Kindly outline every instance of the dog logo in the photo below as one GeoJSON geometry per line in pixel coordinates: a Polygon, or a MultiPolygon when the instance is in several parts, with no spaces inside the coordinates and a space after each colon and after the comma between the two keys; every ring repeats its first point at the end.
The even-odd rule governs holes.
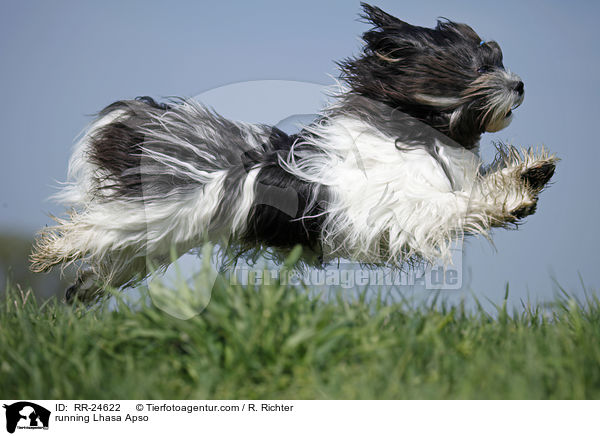
{"type": "Polygon", "coordinates": [[[6,428],[9,433],[14,433],[16,429],[43,429],[47,430],[49,426],[49,421],[51,412],[45,408],[34,403],[22,401],[7,405],[2,405],[6,410],[6,428]]]}

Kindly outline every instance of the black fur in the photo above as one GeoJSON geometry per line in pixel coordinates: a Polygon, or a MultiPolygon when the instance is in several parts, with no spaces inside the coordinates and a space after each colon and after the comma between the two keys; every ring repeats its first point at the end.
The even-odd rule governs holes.
{"type": "Polygon", "coordinates": [[[321,190],[319,200],[315,201],[315,184],[302,181],[286,172],[280,165],[280,159],[287,159],[292,144],[298,139],[298,135],[289,135],[274,127],[271,136],[261,149],[256,149],[246,154],[246,166],[259,164],[260,169],[255,186],[255,199],[249,218],[247,231],[243,238],[248,244],[255,246],[263,244],[267,247],[291,248],[297,244],[301,244],[315,252],[320,252],[319,240],[324,210],[321,203],[326,201],[326,190],[321,190]]]}
{"type": "Polygon", "coordinates": [[[378,8],[363,3],[364,18],[376,27],[362,35],[366,45],[361,56],[345,60],[339,64],[342,70],[342,78],[351,86],[351,92],[383,103],[412,116],[435,128],[468,149],[476,147],[484,130],[484,116],[485,96],[471,98],[458,123],[451,125],[450,117],[456,106],[450,106],[444,110],[421,101],[417,95],[425,91],[433,97],[460,97],[479,76],[495,69],[503,69],[501,48],[495,41],[483,42],[473,29],[467,25],[445,20],[438,21],[436,28],[432,29],[412,25],[390,15],[378,8]]]}
{"type": "MultiPolygon", "coordinates": [[[[150,116],[170,110],[171,106],[164,103],[158,103],[150,97],[144,96],[131,101],[118,101],[106,107],[99,113],[99,117],[106,116],[116,111],[124,111],[126,115],[98,130],[94,136],[90,138],[91,142],[89,160],[103,171],[96,173],[97,194],[99,198],[115,198],[119,197],[132,198],[138,198],[143,196],[143,183],[140,170],[142,157],[142,147],[145,138],[141,128],[150,121],[150,116]]],[[[164,187],[173,184],[168,180],[164,180],[159,185],[164,187]]]]}

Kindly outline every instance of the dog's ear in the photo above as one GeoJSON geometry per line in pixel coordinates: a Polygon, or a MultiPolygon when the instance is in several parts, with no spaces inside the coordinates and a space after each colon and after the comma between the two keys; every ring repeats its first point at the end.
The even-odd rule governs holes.
{"type": "Polygon", "coordinates": [[[364,52],[372,52],[384,57],[393,54],[398,54],[398,50],[403,47],[411,47],[415,45],[414,38],[415,34],[419,34],[424,29],[405,22],[385,12],[379,8],[365,3],[361,3],[364,13],[360,16],[375,27],[364,33],[362,37],[367,44],[364,52]]]}
{"type": "Polygon", "coordinates": [[[407,23],[385,12],[378,7],[372,6],[366,3],[361,3],[364,13],[360,16],[369,22],[382,29],[393,27],[395,28],[410,27],[410,24],[407,23]]]}
{"type": "Polygon", "coordinates": [[[480,44],[480,43],[484,44],[478,34],[467,24],[454,22],[446,18],[441,17],[437,22],[435,30],[442,33],[446,35],[455,35],[464,40],[472,41],[473,43],[480,44]]]}

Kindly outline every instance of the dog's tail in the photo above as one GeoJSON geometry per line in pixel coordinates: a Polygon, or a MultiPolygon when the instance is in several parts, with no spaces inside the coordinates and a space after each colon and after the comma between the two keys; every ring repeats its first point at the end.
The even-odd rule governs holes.
{"type": "Polygon", "coordinates": [[[134,173],[140,162],[140,151],[144,141],[144,136],[141,130],[143,126],[149,125],[152,119],[158,117],[168,109],[169,105],[157,103],[149,97],[138,97],[137,99],[118,101],[104,108],[82,133],[74,148],[69,164],[68,180],[63,189],[51,198],[66,205],[77,208],[81,207],[102,193],[107,193],[109,189],[119,187],[122,192],[131,181],[127,180],[125,175],[128,171],[134,173]]]}

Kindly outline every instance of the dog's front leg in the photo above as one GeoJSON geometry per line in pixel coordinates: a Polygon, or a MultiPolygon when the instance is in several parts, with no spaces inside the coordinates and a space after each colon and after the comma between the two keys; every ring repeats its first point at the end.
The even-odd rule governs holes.
{"type": "Polygon", "coordinates": [[[485,228],[494,227],[501,227],[516,223],[535,212],[539,194],[547,185],[554,173],[557,159],[554,155],[550,155],[543,149],[539,151],[529,150],[518,151],[514,148],[503,147],[499,149],[499,153],[493,165],[480,176],[473,189],[467,220],[467,224],[485,228]]]}

